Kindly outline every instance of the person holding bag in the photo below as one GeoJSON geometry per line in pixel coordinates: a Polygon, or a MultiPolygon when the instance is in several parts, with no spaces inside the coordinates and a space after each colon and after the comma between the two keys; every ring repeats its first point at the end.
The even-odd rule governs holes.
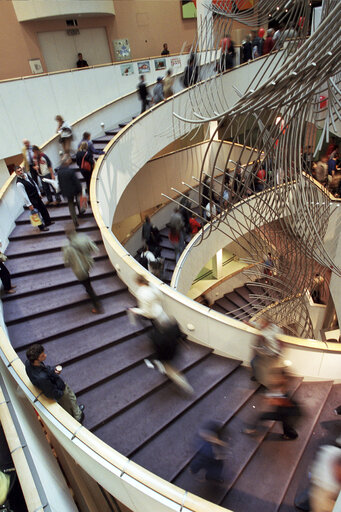
{"type": "Polygon", "coordinates": [[[84,179],[86,183],[86,192],[90,197],[90,185],[91,177],[94,166],[94,161],[92,152],[88,151],[88,146],[87,142],[82,142],[76,155],[76,162],[84,179]]]}

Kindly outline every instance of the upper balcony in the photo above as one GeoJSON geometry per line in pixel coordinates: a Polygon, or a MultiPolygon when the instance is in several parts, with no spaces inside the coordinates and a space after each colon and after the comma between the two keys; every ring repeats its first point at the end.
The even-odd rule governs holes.
{"type": "Polygon", "coordinates": [[[47,2],[44,0],[25,0],[24,2],[21,0],[12,0],[12,1],[17,18],[19,22],[47,19],[52,19],[60,17],[64,18],[69,16],[78,17],[115,15],[114,4],[113,0],[74,0],[71,2],[67,0],[50,0],[47,2]]]}

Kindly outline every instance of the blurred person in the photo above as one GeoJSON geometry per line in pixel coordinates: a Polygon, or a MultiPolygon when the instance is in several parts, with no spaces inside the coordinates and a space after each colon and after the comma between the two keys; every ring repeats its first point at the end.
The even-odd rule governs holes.
{"type": "Polygon", "coordinates": [[[205,218],[208,222],[212,220],[216,217],[217,213],[217,209],[215,204],[213,201],[207,203],[205,208],[204,215],[205,218]]]}
{"type": "Polygon", "coordinates": [[[242,63],[248,62],[248,61],[252,60],[252,51],[251,36],[248,34],[245,38],[245,39],[242,43],[242,63]]]}
{"type": "Polygon", "coordinates": [[[90,298],[93,304],[92,313],[97,314],[102,312],[100,302],[95,292],[92,287],[89,273],[94,263],[92,254],[98,252],[98,249],[96,245],[87,235],[77,233],[73,226],[67,226],[65,232],[68,239],[68,244],[62,248],[65,268],[69,266],[79,281],[84,287],[90,298]]]}
{"type": "Polygon", "coordinates": [[[273,40],[274,30],[271,28],[267,30],[267,36],[263,44],[263,48],[262,53],[264,55],[269,54],[272,50],[275,44],[275,41],[273,40]]]}
{"type": "Polygon", "coordinates": [[[333,509],[341,489],[341,449],[338,447],[327,445],[322,445],[319,449],[315,460],[311,469],[311,476],[309,492],[310,512],[332,512],[333,509]]]}
{"type": "Polygon", "coordinates": [[[261,56],[262,56],[263,44],[264,43],[263,38],[259,37],[259,36],[255,30],[254,29],[251,33],[252,37],[252,42],[251,40],[252,48],[252,58],[255,59],[261,56]]]}
{"type": "Polygon", "coordinates": [[[169,233],[168,237],[172,244],[175,252],[175,260],[177,264],[180,256],[183,251],[185,246],[184,223],[183,218],[180,212],[180,208],[175,208],[173,213],[171,216],[169,223],[169,233]]]}
{"type": "Polygon", "coordinates": [[[225,458],[226,444],[220,437],[221,424],[212,420],[203,424],[199,430],[196,441],[198,448],[197,452],[190,464],[190,472],[194,474],[203,469],[205,473],[205,480],[212,481],[219,483],[223,483],[224,481],[222,474],[224,465],[223,459],[225,458]]]}
{"type": "Polygon", "coordinates": [[[105,151],[100,149],[97,149],[94,145],[92,140],[91,139],[91,134],[88,132],[84,132],[81,140],[78,146],[78,149],[80,149],[81,144],[85,142],[87,143],[87,148],[89,152],[93,155],[96,154],[100,155],[105,154],[105,151]]]}
{"type": "Polygon", "coordinates": [[[76,162],[84,179],[86,183],[86,189],[88,196],[90,193],[90,185],[92,173],[94,166],[94,161],[92,152],[89,150],[87,141],[83,141],[80,145],[76,154],[76,162]]]}
{"type": "Polygon", "coordinates": [[[201,225],[199,221],[198,223],[197,217],[194,213],[189,219],[190,232],[192,237],[198,233],[202,226],[201,225]]]}
{"type": "Polygon", "coordinates": [[[151,242],[152,234],[152,227],[153,227],[149,216],[146,216],[144,222],[142,226],[142,238],[146,244],[149,244],[150,240],[151,242]]]}
{"type": "Polygon", "coordinates": [[[180,212],[182,216],[184,223],[184,228],[188,233],[190,230],[189,224],[189,220],[191,213],[190,208],[192,203],[190,201],[188,192],[181,197],[180,202],[180,212]]]}
{"type": "Polygon", "coordinates": [[[141,258],[145,258],[147,263],[147,267],[150,272],[150,264],[155,262],[156,260],[156,258],[154,254],[149,249],[148,245],[146,244],[145,244],[141,253],[141,258]]]}
{"type": "Polygon", "coordinates": [[[71,149],[71,144],[73,136],[72,133],[72,129],[70,125],[65,121],[61,115],[56,115],[55,119],[57,122],[57,128],[56,132],[60,134],[60,138],[59,140],[62,145],[65,154],[69,154],[71,149]]]}
{"type": "Polygon", "coordinates": [[[53,188],[49,183],[44,180],[44,178],[55,180],[55,176],[50,159],[46,154],[42,152],[38,146],[33,146],[33,167],[37,174],[41,180],[43,192],[45,193],[47,200],[46,206],[52,204],[58,205],[62,201],[59,193],[55,192],[53,188]],[[56,197],[56,202],[53,204],[53,193],[56,197]]]}
{"type": "Polygon", "coordinates": [[[201,202],[201,206],[204,210],[207,204],[210,200],[210,179],[208,175],[206,174],[202,182],[201,202]]]}
{"type": "Polygon", "coordinates": [[[271,371],[271,384],[270,389],[264,394],[265,408],[266,410],[257,416],[255,421],[252,425],[248,426],[243,429],[243,434],[256,434],[261,422],[266,421],[278,421],[282,423],[283,431],[281,438],[284,440],[293,440],[297,438],[298,434],[295,429],[296,424],[301,416],[301,411],[299,406],[294,399],[290,396],[288,388],[289,380],[285,372],[281,369],[278,368],[271,371]]]}
{"type": "Polygon", "coordinates": [[[223,71],[233,68],[234,64],[234,60],[235,54],[234,44],[230,37],[230,35],[226,34],[222,40],[220,42],[221,53],[220,62],[220,70],[223,71]]]}
{"type": "Polygon", "coordinates": [[[13,294],[16,290],[15,291],[16,286],[11,284],[11,277],[10,273],[6,267],[4,263],[6,262],[7,258],[7,257],[1,250],[2,246],[2,242],[0,239],[0,278],[3,284],[4,289],[6,293],[13,294]]]}
{"type": "Polygon", "coordinates": [[[191,394],[193,390],[186,378],[182,373],[175,368],[172,362],[178,352],[179,343],[183,336],[178,324],[175,319],[168,318],[167,321],[160,324],[159,322],[154,322],[153,328],[150,333],[150,337],[154,352],[150,359],[145,359],[145,363],[147,367],[152,369],[156,367],[161,374],[164,374],[186,393],[191,394]]]}
{"type": "Polygon", "coordinates": [[[17,188],[22,198],[25,205],[32,212],[35,208],[41,215],[43,220],[42,223],[38,226],[40,231],[49,231],[48,226],[54,223],[51,219],[48,211],[45,205],[42,200],[40,191],[35,181],[27,174],[24,171],[21,167],[17,166],[15,170],[17,177],[17,188]]]}
{"type": "Polygon", "coordinates": [[[142,113],[147,109],[149,105],[148,92],[146,84],[144,80],[144,75],[140,75],[140,81],[137,87],[139,97],[141,101],[142,106],[141,107],[141,113],[142,113]]]}
{"type": "Polygon", "coordinates": [[[78,421],[82,423],[84,419],[84,405],[78,405],[75,394],[59,375],[61,370],[56,367],[52,367],[44,363],[47,357],[44,348],[41,344],[33,344],[26,352],[27,359],[25,363],[26,372],[32,384],[42,391],[43,394],[48,398],[56,400],[59,404],[62,407],[78,421]]]}
{"type": "Polygon", "coordinates": [[[78,59],[76,63],[77,68],[81,68],[88,67],[88,65],[87,61],[83,59],[83,57],[82,53],[78,53],[78,59]]]}
{"type": "Polygon", "coordinates": [[[29,172],[34,181],[38,184],[38,180],[37,173],[34,169],[33,158],[34,158],[33,147],[28,139],[23,139],[23,145],[24,145],[22,149],[23,161],[21,165],[21,166],[28,175],[29,172]]]}
{"type": "Polygon", "coordinates": [[[261,166],[256,173],[255,178],[255,193],[260,192],[264,190],[266,182],[266,171],[264,165],[261,165],[261,166]]]}
{"type": "Polygon", "coordinates": [[[198,80],[199,75],[199,71],[198,66],[196,62],[196,58],[194,54],[192,53],[185,68],[183,78],[183,83],[185,88],[186,88],[195,84],[198,80]]]}
{"type": "Polygon", "coordinates": [[[265,387],[269,388],[271,381],[271,373],[274,367],[278,366],[281,355],[281,343],[278,337],[282,332],[281,328],[270,322],[266,318],[262,318],[257,322],[249,324],[257,328],[261,331],[261,335],[257,336],[256,342],[253,346],[254,353],[250,363],[252,370],[252,375],[251,380],[254,380],[265,387]]]}
{"type": "Polygon", "coordinates": [[[60,189],[62,194],[66,199],[68,203],[69,212],[75,227],[78,227],[79,225],[76,213],[75,204],[76,203],[78,210],[80,216],[85,212],[81,209],[79,197],[82,191],[81,183],[76,175],[75,169],[68,167],[72,164],[72,160],[69,155],[64,155],[61,166],[58,171],[58,177],[60,189]]]}
{"type": "Polygon", "coordinates": [[[161,52],[161,55],[166,56],[170,54],[168,47],[168,44],[167,43],[163,43],[163,48],[161,52]]]}
{"type": "Polygon", "coordinates": [[[325,186],[327,186],[328,182],[328,167],[327,160],[328,162],[327,156],[323,156],[316,164],[315,173],[316,180],[320,183],[325,186]]]}
{"type": "Polygon", "coordinates": [[[139,274],[136,279],[137,288],[135,294],[137,300],[138,306],[133,308],[129,308],[127,312],[138,315],[150,320],[155,324],[160,325],[166,325],[169,321],[169,317],[165,312],[162,305],[162,295],[158,288],[149,283],[145,277],[139,274]]]}
{"type": "Polygon", "coordinates": [[[164,100],[163,85],[163,79],[162,77],[158,77],[157,80],[157,82],[153,89],[153,103],[156,104],[157,104],[164,100]]]}
{"type": "MultiPolygon", "coordinates": [[[[267,256],[264,261],[264,274],[267,276],[272,276],[273,274],[274,269],[275,265],[270,252],[268,252],[267,256]]],[[[266,284],[268,282],[267,278],[266,280],[266,284]]]]}
{"type": "Polygon", "coordinates": [[[166,99],[170,97],[174,94],[173,88],[174,82],[174,78],[172,75],[172,70],[170,69],[168,69],[165,77],[163,81],[163,88],[164,98],[166,98],[166,99]]]}

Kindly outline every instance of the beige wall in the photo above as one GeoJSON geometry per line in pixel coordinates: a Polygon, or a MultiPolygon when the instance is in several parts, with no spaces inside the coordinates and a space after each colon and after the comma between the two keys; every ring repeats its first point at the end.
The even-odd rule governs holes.
{"type": "MultiPolygon", "coordinates": [[[[112,59],[114,59],[112,39],[129,38],[133,58],[141,58],[160,55],[163,42],[168,42],[169,48],[172,53],[179,53],[185,40],[190,45],[195,37],[196,29],[196,20],[183,20],[181,15],[180,4],[178,0],[118,0],[114,1],[116,16],[78,17],[78,28],[105,27],[112,59]]],[[[47,71],[43,57],[39,47],[37,33],[49,31],[66,30],[65,19],[70,17],[69,15],[62,19],[31,21],[18,23],[12,2],[7,0],[0,2],[0,45],[2,49],[0,56],[0,80],[30,75],[29,59],[40,58],[45,72],[47,71]]]]}

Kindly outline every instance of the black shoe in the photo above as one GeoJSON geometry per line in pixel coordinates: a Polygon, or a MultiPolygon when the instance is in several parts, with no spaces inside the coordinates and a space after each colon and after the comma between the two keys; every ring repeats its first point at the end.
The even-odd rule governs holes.
{"type": "Polygon", "coordinates": [[[47,225],[46,223],[45,226],[49,226],[54,224],[55,222],[54,221],[50,221],[47,225]]]}
{"type": "Polygon", "coordinates": [[[49,227],[48,229],[45,225],[43,228],[40,228],[41,233],[42,232],[49,231],[49,227]]]}

